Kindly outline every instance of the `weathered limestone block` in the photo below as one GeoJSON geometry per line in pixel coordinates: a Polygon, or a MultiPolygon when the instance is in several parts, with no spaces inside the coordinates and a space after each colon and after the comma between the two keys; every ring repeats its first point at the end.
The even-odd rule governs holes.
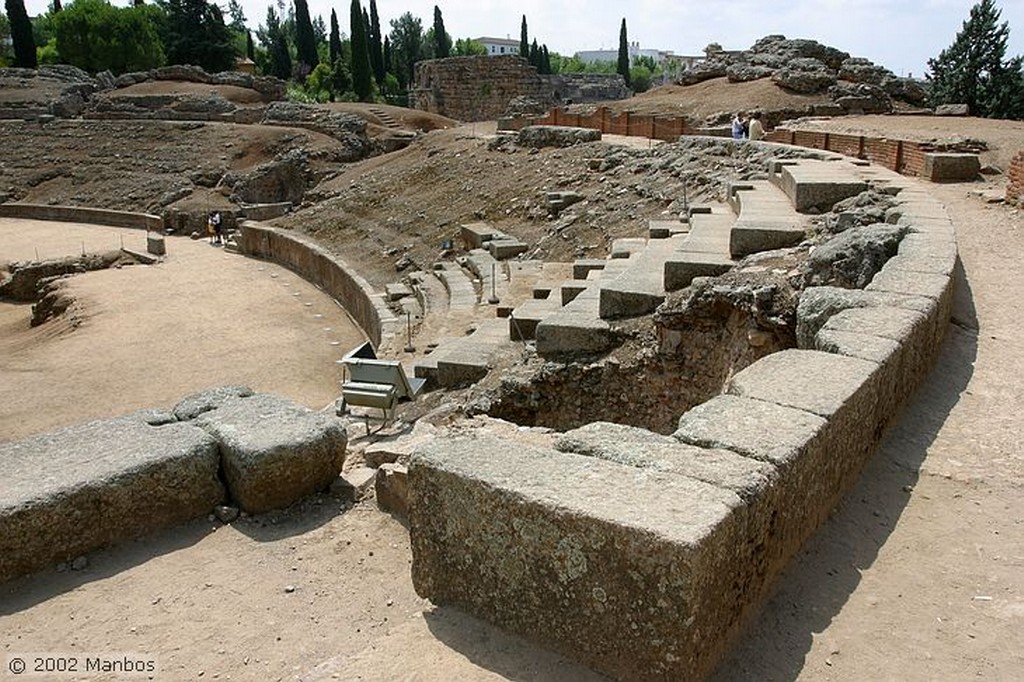
{"type": "Polygon", "coordinates": [[[0,583],[52,564],[70,560],[86,552],[206,515],[225,497],[218,478],[219,456],[216,442],[207,433],[189,424],[175,423],[153,426],[174,418],[149,412],[90,422],[0,445],[0,583]]]}
{"type": "Polygon", "coordinates": [[[973,180],[978,176],[981,166],[978,154],[956,153],[925,153],[922,177],[934,182],[952,182],[973,180]]]}
{"type": "Polygon", "coordinates": [[[931,365],[931,356],[927,354],[930,348],[930,327],[928,318],[920,312],[884,306],[845,310],[830,318],[818,333],[816,339],[816,348],[822,351],[857,357],[879,363],[882,367],[879,376],[880,382],[877,409],[877,421],[883,424],[888,422],[926,374],[931,365]]]}
{"type": "Polygon", "coordinates": [[[591,667],[619,679],[700,679],[714,666],[759,595],[758,566],[749,559],[759,539],[749,540],[743,504],[734,493],[696,480],[499,439],[464,437],[431,442],[415,452],[409,471],[413,582],[419,594],[440,605],[455,605],[562,652],[591,667]]]}
{"type": "Polygon", "coordinates": [[[246,398],[228,398],[215,409],[198,416],[193,423],[209,432],[220,444],[224,475],[232,498],[242,509],[250,513],[258,513],[286,506],[311,493],[327,488],[341,472],[347,443],[347,434],[342,421],[334,416],[315,412],[277,396],[259,394],[246,398]]]}
{"type": "Polygon", "coordinates": [[[887,292],[846,289],[828,286],[806,288],[801,294],[797,310],[797,323],[796,334],[798,348],[810,349],[815,347],[815,337],[818,332],[833,315],[848,309],[881,306],[890,306],[920,312],[928,318],[933,332],[935,331],[934,321],[937,320],[937,301],[928,298],[887,292]]]}

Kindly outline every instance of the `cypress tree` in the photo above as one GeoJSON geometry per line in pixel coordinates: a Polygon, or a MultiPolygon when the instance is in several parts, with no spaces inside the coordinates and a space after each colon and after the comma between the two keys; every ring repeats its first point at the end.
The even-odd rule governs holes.
{"type": "Polygon", "coordinates": [[[616,72],[624,77],[623,78],[627,87],[631,86],[630,77],[630,64],[627,35],[626,21],[624,17],[621,24],[616,72]]]}
{"type": "Polygon", "coordinates": [[[364,18],[360,5],[359,0],[352,0],[350,11],[350,35],[352,55],[351,73],[354,92],[361,101],[368,101],[371,90],[371,76],[364,18]]]}
{"type": "Polygon", "coordinates": [[[527,59],[529,58],[530,48],[528,39],[527,24],[525,13],[522,17],[521,28],[521,34],[519,52],[520,56],[527,59]]]}
{"type": "Polygon", "coordinates": [[[396,73],[396,70],[394,62],[394,57],[389,37],[385,35],[382,48],[383,63],[386,73],[396,73]]]}
{"type": "Polygon", "coordinates": [[[61,0],[53,0],[52,11],[54,14],[58,13],[63,10],[61,0]]]}
{"type": "Polygon", "coordinates": [[[306,72],[310,71],[319,63],[319,59],[316,47],[316,41],[310,16],[307,0],[294,0],[297,59],[299,63],[307,65],[306,72]]]}
{"type": "Polygon", "coordinates": [[[451,50],[451,40],[445,30],[444,24],[441,11],[436,4],[434,7],[434,21],[433,19],[435,58],[446,58],[450,56],[451,50]]]}
{"type": "Polygon", "coordinates": [[[529,50],[528,60],[530,64],[539,70],[540,54],[539,47],[535,37],[529,50]]]}
{"type": "Polygon", "coordinates": [[[1020,56],[1005,62],[1009,31],[1008,22],[998,24],[1001,12],[995,6],[993,0],[983,0],[971,8],[968,20],[964,22],[952,45],[941,52],[939,56],[928,60],[929,72],[927,78],[932,84],[930,96],[931,104],[966,103],[972,115],[999,118],[1024,118],[1024,72],[1020,56]]]}
{"type": "Polygon", "coordinates": [[[246,30],[246,57],[251,61],[255,62],[255,55],[254,46],[251,31],[246,30]]]}
{"type": "Polygon", "coordinates": [[[370,0],[370,34],[368,37],[368,43],[370,55],[370,62],[375,80],[379,86],[383,84],[384,79],[387,69],[384,55],[380,25],[376,4],[375,0],[370,0]]]}
{"type": "Polygon", "coordinates": [[[540,71],[543,74],[552,74],[552,69],[549,52],[546,44],[544,44],[541,51],[542,53],[542,67],[540,71]]]}
{"type": "Polygon", "coordinates": [[[33,39],[32,26],[26,11],[23,0],[5,0],[6,13],[9,20],[14,52],[14,67],[37,68],[36,46],[33,39]]]}
{"type": "Polygon", "coordinates": [[[342,53],[342,46],[340,36],[340,31],[336,13],[332,7],[330,19],[329,52],[331,64],[334,65],[342,53]]]}

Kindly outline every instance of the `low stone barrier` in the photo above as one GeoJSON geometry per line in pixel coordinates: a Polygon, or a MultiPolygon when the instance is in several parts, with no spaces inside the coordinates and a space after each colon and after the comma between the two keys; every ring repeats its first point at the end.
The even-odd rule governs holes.
{"type": "Polygon", "coordinates": [[[0,583],[59,562],[68,562],[87,552],[204,516],[226,500],[253,514],[284,507],[311,493],[328,488],[342,470],[348,438],[342,421],[334,416],[309,410],[281,397],[254,393],[246,387],[227,386],[186,397],[171,412],[149,410],[111,419],[98,420],[0,445],[0,567],[0,583]]]}
{"type": "Polygon", "coordinates": [[[148,231],[162,231],[164,226],[161,216],[147,214],[96,208],[18,203],[0,203],[0,217],[70,222],[105,225],[117,227],[144,229],[148,231]]]}
{"type": "Polygon", "coordinates": [[[138,413],[119,418],[95,421],[0,445],[0,518],[0,583],[60,561],[69,561],[86,552],[184,522],[206,514],[226,496],[217,474],[220,460],[216,439],[194,425],[174,422],[172,414],[138,413]]]}
{"type": "Polygon", "coordinates": [[[391,343],[399,329],[399,322],[365,280],[339,258],[305,237],[251,221],[242,221],[238,247],[242,253],[272,261],[290,269],[308,281],[322,288],[345,308],[378,349],[391,343]]]}
{"type": "Polygon", "coordinates": [[[438,605],[454,604],[619,679],[700,679],[708,675],[785,566],[842,497],[876,447],[886,426],[930,369],[948,326],[957,253],[954,228],[941,204],[894,173],[872,169],[873,182],[884,183],[898,204],[886,218],[907,228],[897,252],[862,290],[811,287],[803,292],[797,313],[799,347],[767,356],[736,373],[719,396],[684,413],[672,437],[614,425],[591,425],[563,435],[552,448],[491,436],[437,438],[414,449],[408,473],[414,583],[418,593],[438,605]]]}

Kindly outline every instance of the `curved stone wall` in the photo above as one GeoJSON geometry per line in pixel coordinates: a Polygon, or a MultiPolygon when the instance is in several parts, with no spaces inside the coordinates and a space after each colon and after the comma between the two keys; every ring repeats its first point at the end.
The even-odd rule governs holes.
{"type": "Polygon", "coordinates": [[[0,203],[0,216],[4,217],[97,224],[118,227],[144,229],[148,231],[162,231],[164,226],[163,219],[159,216],[147,214],[96,208],[17,203],[0,203]]]}
{"type": "Polygon", "coordinates": [[[389,345],[393,339],[399,322],[365,280],[339,258],[311,240],[299,235],[251,221],[241,223],[241,235],[238,239],[239,248],[243,253],[275,262],[295,272],[304,279],[323,289],[346,309],[378,350],[389,345]]]}

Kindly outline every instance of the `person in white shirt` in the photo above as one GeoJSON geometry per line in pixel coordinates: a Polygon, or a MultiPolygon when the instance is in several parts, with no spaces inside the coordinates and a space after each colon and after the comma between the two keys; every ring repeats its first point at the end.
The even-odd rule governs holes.
{"type": "Polygon", "coordinates": [[[754,141],[763,139],[765,135],[765,131],[761,119],[763,114],[759,111],[755,111],[752,115],[748,129],[749,140],[754,141]]]}

